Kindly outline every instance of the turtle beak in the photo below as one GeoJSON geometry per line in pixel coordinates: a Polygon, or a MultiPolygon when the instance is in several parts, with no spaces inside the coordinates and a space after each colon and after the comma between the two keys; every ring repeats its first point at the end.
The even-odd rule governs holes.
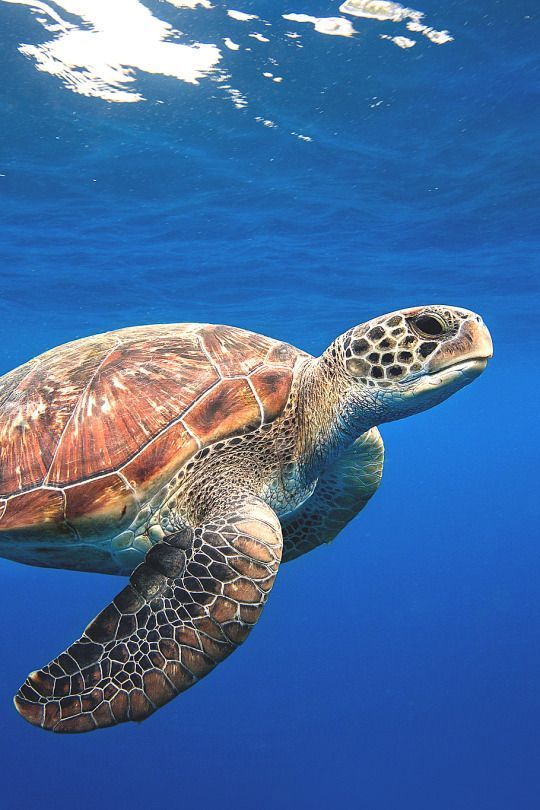
{"type": "Polygon", "coordinates": [[[493,355],[493,345],[490,333],[480,317],[472,312],[469,317],[463,322],[459,331],[451,340],[442,344],[432,357],[426,367],[428,374],[435,374],[449,368],[455,369],[459,366],[460,370],[475,377],[484,370],[488,361],[493,355]]]}

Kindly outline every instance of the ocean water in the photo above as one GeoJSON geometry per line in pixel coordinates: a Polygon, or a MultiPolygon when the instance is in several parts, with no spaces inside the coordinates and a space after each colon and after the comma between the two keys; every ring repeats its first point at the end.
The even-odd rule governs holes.
{"type": "Polygon", "coordinates": [[[533,0],[418,0],[420,16],[386,4],[347,3],[348,13],[329,0],[235,4],[80,0],[46,3],[0,1],[1,374],[61,342],[126,325],[186,321],[228,322],[283,339],[317,355],[348,327],[393,309],[427,303],[448,303],[480,311],[493,334],[495,355],[481,379],[429,412],[383,427],[387,456],[382,487],[367,508],[332,544],[282,567],[263,617],[245,645],[206,679],[139,725],[131,723],[85,736],[52,736],[25,724],[10,701],[26,674],[60,653],[124,584],[119,578],[34,568],[0,560],[1,671],[0,688],[0,770],[4,808],[258,808],[363,808],[370,810],[532,810],[540,806],[538,467],[538,161],[538,31],[533,0]]]}

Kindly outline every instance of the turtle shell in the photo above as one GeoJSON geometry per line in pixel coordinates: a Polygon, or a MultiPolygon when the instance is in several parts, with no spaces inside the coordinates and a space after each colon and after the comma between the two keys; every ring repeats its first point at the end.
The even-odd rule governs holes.
{"type": "Polygon", "coordinates": [[[171,324],[128,328],[79,340],[50,350],[0,378],[0,533],[71,540],[113,536],[128,526],[144,504],[167,482],[187,459],[203,447],[218,440],[245,433],[275,419],[282,412],[290,392],[295,364],[306,355],[289,345],[235,327],[194,324],[171,324]]]}

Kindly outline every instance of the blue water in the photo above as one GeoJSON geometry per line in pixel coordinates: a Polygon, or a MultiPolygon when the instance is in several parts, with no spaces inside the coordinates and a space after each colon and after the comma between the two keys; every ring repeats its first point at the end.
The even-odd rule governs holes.
{"type": "MultiPolygon", "coordinates": [[[[238,62],[234,79],[250,105],[238,110],[209,78],[196,85],[138,71],[135,84],[147,101],[119,104],[76,94],[17,51],[19,45],[51,39],[25,6],[0,3],[1,374],[59,342],[126,325],[178,320],[232,323],[280,338],[318,354],[344,329],[392,309],[432,302],[460,305],[480,312],[492,331],[496,354],[482,378],[433,411],[383,427],[387,456],[383,485],[373,501],[334,543],[282,568],[262,619],[246,644],[205,680],[140,725],[130,724],[89,735],[58,737],[27,726],[12,708],[11,698],[27,674],[62,651],[123,585],[116,577],[43,570],[0,561],[2,676],[0,680],[0,770],[4,808],[272,808],[364,808],[374,810],[527,810],[539,807],[540,780],[538,470],[538,166],[535,160],[539,122],[537,40],[533,0],[417,1],[430,25],[451,31],[456,40],[440,47],[423,40],[407,51],[377,37],[393,26],[350,17],[360,34],[354,39],[321,35],[300,25],[304,48],[293,51],[283,37],[273,39],[273,56],[287,76],[280,85],[260,78],[268,64],[254,39],[251,61],[238,62]]],[[[218,41],[216,12],[190,13],[169,4],[145,2],[154,14],[201,41],[218,41]]],[[[313,5],[244,2],[239,8],[276,22],[287,11],[336,17],[338,5],[320,0],[313,5]]]]}

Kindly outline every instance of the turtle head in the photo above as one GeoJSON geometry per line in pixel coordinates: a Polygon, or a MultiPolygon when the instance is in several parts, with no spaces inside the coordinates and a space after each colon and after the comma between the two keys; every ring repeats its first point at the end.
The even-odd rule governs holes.
{"type": "Polygon", "coordinates": [[[334,359],[341,366],[340,375],[347,388],[343,418],[348,423],[355,421],[363,428],[394,420],[428,409],[444,400],[479,376],[485,368],[493,350],[490,334],[479,315],[464,309],[437,305],[402,310],[379,317],[348,331],[329,348],[337,350],[334,359]]]}

